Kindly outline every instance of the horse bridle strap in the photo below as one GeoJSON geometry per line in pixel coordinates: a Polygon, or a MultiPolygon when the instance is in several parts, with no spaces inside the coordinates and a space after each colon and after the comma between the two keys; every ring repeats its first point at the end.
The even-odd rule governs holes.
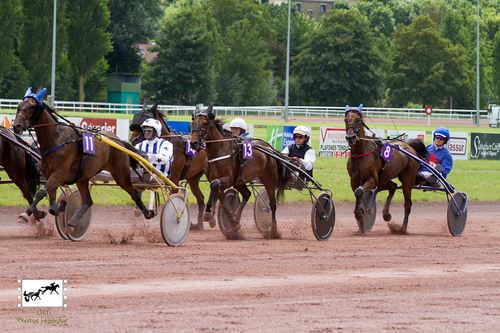
{"type": "Polygon", "coordinates": [[[358,158],[359,157],[363,157],[371,154],[375,152],[374,151],[370,151],[370,152],[362,154],[353,154],[349,153],[350,156],[353,156],[358,158]]]}
{"type": "Polygon", "coordinates": [[[209,162],[209,163],[221,160],[228,158],[232,158],[233,156],[234,155],[231,154],[227,155],[219,157],[209,160],[206,161],[209,162]]]}

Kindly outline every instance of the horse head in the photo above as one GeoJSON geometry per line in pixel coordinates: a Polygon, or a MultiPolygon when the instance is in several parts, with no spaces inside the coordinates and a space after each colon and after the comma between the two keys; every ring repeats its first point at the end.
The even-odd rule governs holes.
{"type": "Polygon", "coordinates": [[[213,112],[213,101],[207,109],[203,111],[198,107],[196,109],[196,113],[193,117],[193,120],[191,124],[191,141],[190,139],[191,148],[198,151],[201,149],[201,143],[206,140],[209,134],[210,130],[210,126],[211,122],[215,119],[215,115],[213,112]]]}
{"type": "Polygon", "coordinates": [[[362,114],[362,109],[363,103],[356,109],[351,109],[347,104],[345,112],[345,117],[344,121],[346,125],[346,139],[348,143],[351,147],[355,145],[358,140],[360,136],[360,131],[363,138],[364,134],[363,128],[364,124],[362,114]]]}
{"type": "Polygon", "coordinates": [[[16,117],[12,125],[15,133],[19,135],[25,130],[30,127],[31,127],[40,120],[40,118],[44,110],[43,103],[41,99],[45,93],[46,89],[45,87],[39,92],[35,94],[31,93],[32,89],[30,86],[26,92],[24,98],[19,104],[17,108],[17,112],[16,117]]]}
{"type": "Polygon", "coordinates": [[[147,101],[145,98],[142,110],[135,114],[133,118],[132,122],[128,128],[133,132],[131,136],[130,141],[134,145],[144,140],[145,138],[141,126],[144,121],[148,119],[157,119],[158,114],[157,107],[160,101],[158,99],[155,103],[151,108],[147,108],[147,101]]]}

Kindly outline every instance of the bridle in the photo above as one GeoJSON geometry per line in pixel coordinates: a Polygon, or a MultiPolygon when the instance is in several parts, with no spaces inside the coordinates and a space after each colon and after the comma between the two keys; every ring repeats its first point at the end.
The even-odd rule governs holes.
{"type": "Polygon", "coordinates": [[[364,125],[364,123],[361,114],[359,117],[360,123],[359,125],[355,125],[353,119],[353,114],[356,112],[358,114],[360,113],[356,111],[351,111],[347,112],[346,117],[349,116],[349,121],[346,125],[346,139],[348,142],[352,141],[353,136],[351,135],[348,136],[347,133],[349,129],[353,129],[355,133],[353,144],[357,142],[359,138],[359,133],[361,129],[364,125]]]}
{"type": "Polygon", "coordinates": [[[200,137],[200,144],[205,141],[209,133],[210,129],[210,125],[212,121],[208,116],[207,114],[203,113],[199,113],[195,116],[195,120],[193,123],[193,127],[191,131],[192,132],[198,132],[198,133],[200,137]],[[200,119],[202,115],[207,117],[207,123],[203,126],[207,128],[202,129],[199,124],[200,119]]]}
{"type": "Polygon", "coordinates": [[[20,116],[24,119],[24,123],[23,130],[33,127],[35,123],[39,121],[44,109],[43,105],[39,104],[34,97],[30,96],[23,98],[22,104],[18,109],[15,117],[20,116]],[[33,98],[36,102],[35,110],[33,114],[29,120],[28,119],[27,109],[27,105],[29,98],[33,98]],[[20,111],[24,111],[23,113],[20,111]]]}

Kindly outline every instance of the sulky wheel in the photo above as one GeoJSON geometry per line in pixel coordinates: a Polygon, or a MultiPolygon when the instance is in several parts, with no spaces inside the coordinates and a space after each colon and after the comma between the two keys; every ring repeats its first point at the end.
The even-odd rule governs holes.
{"type": "MultiPolygon", "coordinates": [[[[362,201],[361,205],[363,209],[364,227],[364,231],[367,232],[371,231],[374,225],[374,224],[376,217],[376,203],[375,201],[371,211],[369,213],[369,209],[371,205],[373,196],[373,191],[368,191],[364,193],[363,198],[366,201],[367,207],[362,201]]],[[[360,227],[359,222],[358,223],[358,227],[360,227]]]]}
{"type": "MultiPolygon", "coordinates": [[[[59,212],[58,216],[54,218],[56,223],[56,228],[59,234],[63,239],[67,240],[69,239],[67,235],[64,232],[66,220],[65,217],[65,211],[63,212],[59,212]]],[[[63,193],[61,193],[58,198],[56,205],[58,208],[63,200],[67,204],[69,200],[69,198],[63,193]]]]}
{"type": "Polygon", "coordinates": [[[329,195],[323,192],[317,198],[314,204],[312,209],[311,220],[311,224],[314,235],[318,241],[326,241],[331,235],[333,231],[335,222],[335,209],[332,201],[329,195]]]}
{"type": "Polygon", "coordinates": [[[258,193],[255,200],[254,207],[254,221],[257,228],[261,233],[265,234],[271,232],[272,220],[272,214],[271,209],[269,203],[269,198],[265,188],[262,188],[258,193]]]}
{"type": "MultiPolygon", "coordinates": [[[[238,193],[235,189],[232,188],[225,190],[225,196],[224,200],[226,205],[230,211],[233,216],[236,210],[240,203],[240,199],[238,193]]],[[[226,236],[226,230],[232,230],[232,227],[223,208],[220,202],[217,207],[217,218],[219,227],[222,233],[226,236]]]]}
{"type": "Polygon", "coordinates": [[[160,224],[162,236],[167,245],[172,246],[180,246],[185,240],[188,234],[190,227],[190,221],[189,208],[187,204],[183,212],[185,198],[180,194],[174,194],[166,201],[161,214],[160,224]],[[180,214],[180,220],[178,217],[180,214]]]}
{"type": "MultiPolygon", "coordinates": [[[[59,213],[59,217],[56,221],[58,231],[61,235],[64,234],[64,229],[66,224],[71,218],[74,214],[81,206],[81,197],[80,193],[78,189],[72,189],[73,196],[70,192],[67,196],[62,194],[61,194],[58,200],[58,207],[60,202],[60,201],[67,200],[65,212],[59,213]]],[[[92,207],[89,207],[87,212],[81,218],[76,227],[74,227],[72,232],[66,235],[69,240],[75,241],[79,241],[83,239],[87,234],[89,230],[91,224],[92,216],[92,207]]]]}
{"type": "Polygon", "coordinates": [[[465,206],[466,202],[466,199],[464,194],[460,192],[456,192],[452,194],[452,195],[448,203],[448,210],[447,214],[448,226],[450,233],[454,236],[461,236],[465,228],[467,217],[467,211],[465,206]],[[462,216],[459,215],[459,211],[454,203],[456,202],[460,210],[465,210],[462,216]]]}

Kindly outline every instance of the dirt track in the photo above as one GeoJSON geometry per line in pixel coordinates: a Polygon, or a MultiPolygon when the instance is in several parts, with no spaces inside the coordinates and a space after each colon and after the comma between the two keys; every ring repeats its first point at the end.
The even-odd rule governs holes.
{"type": "MultiPolygon", "coordinates": [[[[224,331],[253,332],[370,332],[379,331],[488,332],[497,331],[500,323],[500,209],[498,202],[469,202],[467,227],[462,237],[452,237],[446,228],[446,203],[415,203],[410,219],[408,235],[392,235],[379,214],[372,233],[357,235],[352,203],[335,203],[337,219],[333,236],[326,242],[315,241],[310,226],[311,204],[281,204],[278,208],[278,226],[283,239],[266,240],[254,229],[252,208],[244,210],[243,225],[244,240],[227,241],[217,228],[190,232],[184,244],[177,248],[167,247],[161,237],[158,217],[151,221],[131,217],[133,207],[94,207],[93,224],[87,237],[81,242],[64,241],[53,228],[53,219],[48,217],[44,225],[36,227],[16,224],[15,220],[22,207],[1,208],[0,235],[0,316],[2,331],[99,332],[167,331],[214,332],[224,331]],[[67,308],[50,308],[51,315],[37,315],[37,308],[17,308],[18,279],[67,279],[67,308]],[[17,318],[68,318],[67,323],[50,325],[18,322],[17,318]]],[[[402,219],[402,203],[393,203],[393,221],[400,223],[402,219]]]]}

